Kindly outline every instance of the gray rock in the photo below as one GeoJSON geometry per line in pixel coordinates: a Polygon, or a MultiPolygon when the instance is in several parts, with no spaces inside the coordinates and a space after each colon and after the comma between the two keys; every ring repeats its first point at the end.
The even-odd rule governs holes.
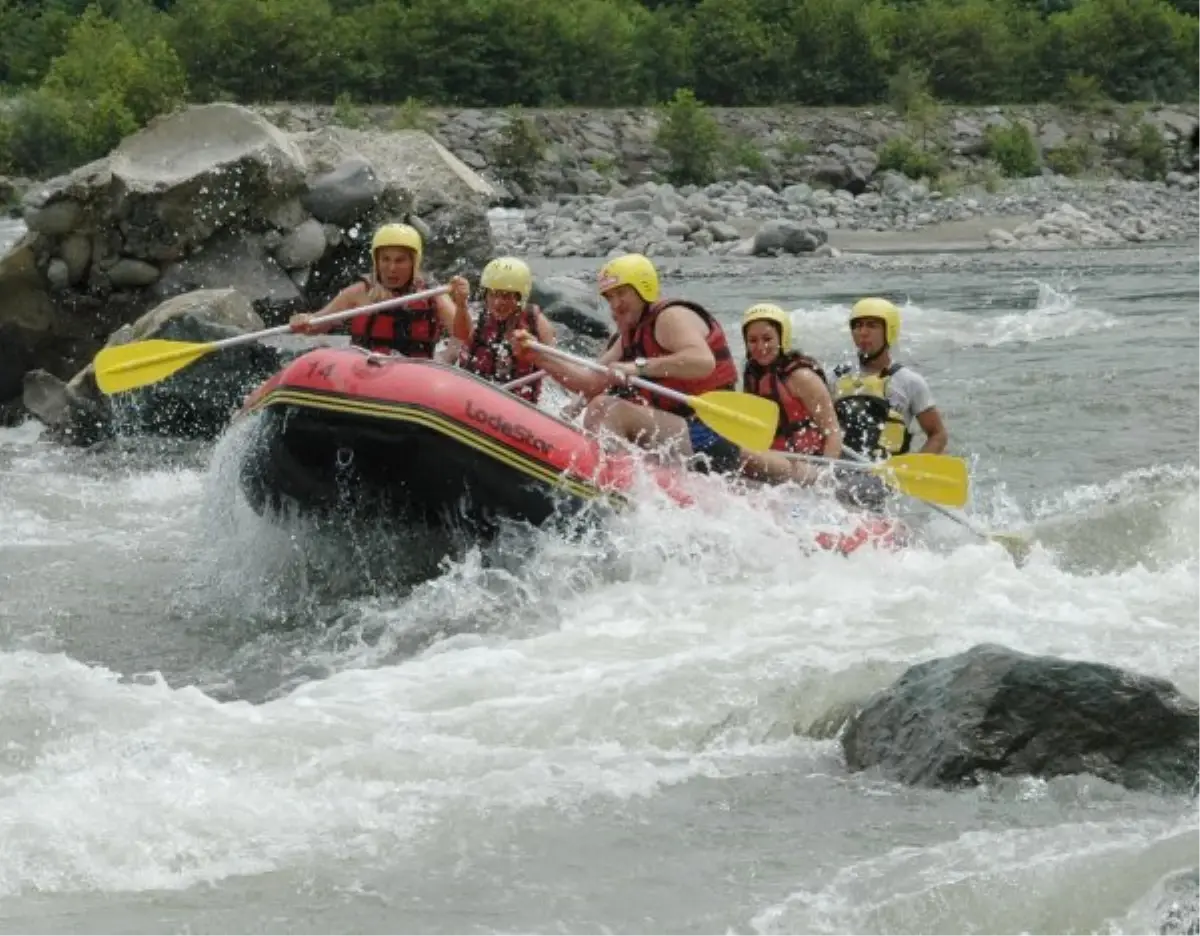
{"type": "Polygon", "coordinates": [[[601,301],[593,284],[586,283],[571,277],[553,276],[536,278],[531,297],[532,301],[539,305],[550,320],[563,325],[573,332],[595,338],[606,338],[612,329],[612,322],[606,308],[601,311],[601,301]]]}
{"type": "Polygon", "coordinates": [[[828,240],[827,233],[819,227],[806,227],[792,221],[781,219],[769,220],[760,227],[754,237],[753,248],[754,255],[767,255],[780,252],[795,254],[809,253],[828,240]]]}
{"type": "Polygon", "coordinates": [[[334,169],[313,179],[301,200],[303,207],[319,221],[346,227],[366,216],[382,197],[386,187],[371,165],[362,157],[347,159],[334,169]]]}
{"type": "Polygon", "coordinates": [[[285,231],[293,229],[307,220],[308,215],[299,197],[293,197],[284,200],[266,212],[266,221],[276,228],[285,231]]]}
{"type": "Polygon", "coordinates": [[[304,305],[303,297],[281,266],[268,254],[259,235],[242,235],[213,240],[200,251],[185,260],[165,268],[153,291],[163,300],[186,291],[234,288],[262,311],[272,310],[281,315],[304,305]]]}
{"type": "Polygon", "coordinates": [[[651,196],[644,194],[637,194],[618,199],[612,204],[611,209],[612,213],[629,212],[645,212],[650,210],[652,202],[651,196]]]}
{"type": "Polygon", "coordinates": [[[59,293],[70,286],[70,274],[66,262],[60,258],[53,258],[47,268],[46,277],[51,290],[59,293]]]}
{"type": "Polygon", "coordinates": [[[122,257],[106,271],[109,280],[114,288],[135,288],[148,286],[156,282],[160,276],[160,270],[152,264],[134,258],[122,257]]]}
{"type": "Polygon", "coordinates": [[[709,224],[707,228],[716,242],[737,241],[740,237],[738,230],[732,225],[723,221],[719,221],[709,224]]]}
{"type": "MultiPolygon", "coordinates": [[[[281,366],[279,351],[256,341],[204,356],[164,380],[109,398],[114,431],[148,433],[177,437],[212,439],[221,433],[249,391],[281,366]]],[[[209,342],[263,329],[262,319],[254,312],[248,298],[229,288],[193,292],[167,300],[138,320],[120,337],[132,340],[162,339],[193,342],[209,342]]]]}
{"type": "Polygon", "coordinates": [[[60,255],[65,263],[68,273],[68,283],[72,285],[79,283],[86,273],[92,254],[92,239],[84,233],[73,233],[64,239],[59,249],[60,255]]]}
{"type": "Polygon", "coordinates": [[[29,233],[11,247],[7,253],[0,257],[0,296],[4,297],[0,305],[0,328],[7,325],[29,333],[46,333],[52,330],[55,320],[54,306],[45,290],[46,285],[38,270],[35,247],[37,243],[37,234],[29,233]]]}
{"type": "MultiPolygon", "coordinates": [[[[64,444],[91,445],[109,435],[109,414],[102,402],[82,389],[88,385],[85,380],[65,382],[41,368],[26,373],[23,380],[22,403],[25,409],[43,423],[50,431],[50,437],[64,444]]],[[[86,376],[90,379],[90,367],[86,376]]],[[[91,383],[93,394],[96,388],[91,383]]]]}
{"type": "Polygon", "coordinates": [[[1030,656],[996,645],[978,645],[961,654],[912,666],[894,685],[876,694],[848,724],[841,743],[848,767],[855,771],[878,767],[885,776],[909,784],[946,788],[977,783],[988,774],[1047,777],[1087,773],[1133,789],[1152,789],[1195,794],[1200,730],[1197,703],[1183,696],[1169,683],[1100,664],[1030,656]]]}
{"type": "Polygon", "coordinates": [[[83,207],[79,202],[72,199],[65,199],[32,207],[27,204],[23,214],[23,220],[29,230],[56,236],[66,235],[74,230],[83,220],[83,207]]]}
{"type": "Polygon", "coordinates": [[[327,244],[325,232],[320,222],[309,218],[285,236],[275,253],[275,258],[283,268],[290,271],[307,267],[319,260],[326,250],[327,244]]]}

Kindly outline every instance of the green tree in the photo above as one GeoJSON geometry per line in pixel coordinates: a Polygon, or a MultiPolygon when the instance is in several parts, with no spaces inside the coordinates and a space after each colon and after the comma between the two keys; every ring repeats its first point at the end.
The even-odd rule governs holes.
{"type": "Polygon", "coordinates": [[[1071,11],[1050,18],[1049,28],[1058,32],[1061,38],[1055,49],[1062,57],[1055,66],[1063,70],[1097,77],[1106,96],[1119,101],[1148,100],[1175,100],[1195,91],[1197,74],[1195,65],[1198,36],[1196,20],[1176,11],[1161,0],[1081,0],[1071,11]]]}
{"type": "Polygon", "coordinates": [[[53,60],[43,84],[45,90],[62,98],[96,105],[97,133],[102,133],[103,120],[111,118],[115,124],[107,142],[97,139],[97,145],[113,146],[124,135],[157,115],[173,108],[183,101],[187,88],[183,67],[172,48],[161,37],[153,36],[140,46],[131,41],[122,25],[104,16],[96,6],[90,6],[71,30],[64,53],[53,60]]]}
{"type": "Polygon", "coordinates": [[[763,104],[772,101],[775,75],[771,31],[756,15],[752,0],[703,0],[696,8],[691,24],[690,37],[693,59],[697,64],[695,71],[695,92],[698,98],[708,103],[727,106],[742,104],[763,104]]]}
{"type": "MultiPolygon", "coordinates": [[[[193,100],[342,102],[343,113],[367,103],[418,99],[432,106],[631,106],[669,100],[682,88],[693,88],[699,101],[726,106],[784,104],[855,105],[887,102],[896,75],[924,73],[937,99],[966,105],[1061,99],[1069,81],[1091,82],[1106,99],[1186,100],[1196,95],[1200,70],[1197,0],[402,0],[0,0],[0,82],[6,93],[39,89],[83,22],[98,47],[87,53],[75,45],[45,94],[60,96],[96,134],[108,119],[112,136],[176,96],[181,62],[193,100]],[[85,72],[120,74],[116,84],[85,72]]],[[[22,112],[43,129],[61,115],[59,106],[43,96],[22,112]]]]}
{"type": "Polygon", "coordinates": [[[858,105],[880,101],[886,86],[885,47],[873,33],[879,17],[876,9],[859,0],[799,0],[786,6],[775,34],[775,58],[781,79],[795,101],[811,105],[831,104],[858,105]]]}
{"type": "Polygon", "coordinates": [[[216,99],[227,95],[246,102],[281,100],[334,100],[341,75],[340,47],[329,40],[341,34],[327,0],[178,0],[172,12],[171,40],[185,66],[189,80],[200,99],[216,99]]]}

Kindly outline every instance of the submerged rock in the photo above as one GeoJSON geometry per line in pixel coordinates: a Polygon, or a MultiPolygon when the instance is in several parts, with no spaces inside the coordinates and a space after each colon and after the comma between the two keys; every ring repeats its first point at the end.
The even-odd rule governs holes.
{"type": "Polygon", "coordinates": [[[841,740],[847,764],[853,772],[876,767],[887,777],[908,784],[947,788],[977,783],[988,773],[1048,777],[1087,773],[1129,788],[1182,793],[1195,792],[1200,729],[1198,706],[1169,683],[1102,664],[1023,654],[998,645],[978,645],[957,656],[932,660],[912,667],[893,685],[873,696],[850,722],[841,740]]]}
{"type": "MultiPolygon", "coordinates": [[[[92,363],[66,382],[40,369],[25,376],[23,394],[25,407],[48,426],[54,438],[76,444],[92,444],[118,432],[143,432],[180,438],[211,439],[220,434],[248,391],[280,367],[280,352],[259,342],[208,353],[163,379],[115,396],[103,396],[96,385],[92,363]]],[[[156,339],[201,343],[215,341],[262,329],[263,324],[247,298],[233,289],[196,291],[171,298],[112,336],[109,345],[156,339]]]]}

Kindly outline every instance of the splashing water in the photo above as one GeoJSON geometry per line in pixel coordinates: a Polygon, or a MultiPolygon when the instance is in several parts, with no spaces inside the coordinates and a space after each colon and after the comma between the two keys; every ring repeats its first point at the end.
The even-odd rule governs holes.
{"type": "MultiPolygon", "coordinates": [[[[789,491],[747,492],[711,478],[698,481],[696,506],[682,510],[648,489],[622,514],[540,531],[512,524],[491,544],[263,523],[230,484],[241,442],[233,432],[214,447],[141,455],[128,450],[66,451],[41,440],[36,424],[0,431],[0,887],[0,929],[178,929],[845,932],[1148,931],[1162,878],[1196,860],[1196,803],[1127,792],[1086,777],[1002,781],[965,793],[909,790],[843,770],[832,716],[895,679],[909,664],[985,642],[1116,665],[1169,679],[1193,697],[1200,692],[1200,560],[1194,417],[1183,439],[1110,405],[1091,411],[1072,395],[1041,395],[1048,354],[1069,387],[1111,370],[1186,408],[1196,326],[1173,306],[1136,323],[1145,353],[1162,356],[1170,378],[1139,365],[1128,314],[1094,299],[1101,281],[1070,295],[1075,309],[1097,308],[1113,321],[1097,328],[998,325],[1005,317],[1057,318],[1049,297],[1026,307],[1027,285],[979,314],[937,297],[906,305],[905,341],[945,401],[954,449],[977,456],[972,509],[980,521],[1022,520],[1039,538],[1027,565],[910,504],[922,541],[905,552],[862,550],[846,558],[811,548],[813,530],[843,519],[817,496],[789,491]]],[[[801,298],[792,305],[802,342],[821,353],[844,350],[846,305],[801,298]]]]}

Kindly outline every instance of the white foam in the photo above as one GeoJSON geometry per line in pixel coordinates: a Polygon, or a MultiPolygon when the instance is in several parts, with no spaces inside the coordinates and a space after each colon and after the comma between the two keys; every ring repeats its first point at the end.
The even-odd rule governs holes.
{"type": "MultiPolygon", "coordinates": [[[[537,533],[523,558],[506,563],[476,548],[406,595],[345,602],[329,612],[330,639],[305,644],[306,663],[333,674],[257,706],[228,703],[154,681],[125,683],[102,669],[46,653],[0,652],[0,839],[0,893],[149,890],[405,848],[463,809],[575,806],[593,797],[638,797],[697,777],[740,776],[822,747],[791,729],[888,683],[911,663],[993,641],[1027,652],[1101,661],[1174,680],[1188,693],[1198,693],[1196,612],[1200,602],[1196,539],[1184,540],[1161,562],[1074,575],[1042,548],[1019,570],[999,547],[960,539],[941,550],[861,551],[848,558],[811,550],[812,528],[838,521],[837,513],[787,491],[735,496],[720,482],[697,479],[698,506],[683,510],[651,495],[595,533],[571,537],[537,533]]],[[[13,459],[48,495],[4,502],[7,546],[70,540],[129,563],[154,550],[214,566],[189,569],[196,599],[239,622],[318,588],[319,582],[283,578],[317,547],[294,531],[262,523],[238,498],[227,468],[237,462],[233,434],[217,447],[211,472],[159,471],[96,478],[47,469],[46,454],[31,448],[13,459]]],[[[858,894],[850,880],[831,885],[835,909],[827,919],[809,906],[784,925],[803,928],[867,926],[877,917],[838,915],[858,894]]],[[[899,900],[924,908],[913,886],[921,862],[899,851],[866,869],[897,877],[899,900]]],[[[1126,501],[1151,485],[1188,483],[1183,503],[1197,504],[1190,477],[1131,474],[1114,483],[1115,496],[1126,501]]],[[[1076,490],[1054,501],[1057,513],[1078,511],[1107,498],[1076,490]]],[[[976,839],[946,851],[940,874],[967,867],[976,839]]],[[[1041,840],[1053,866],[1054,836],[1041,840]]],[[[168,595],[141,596],[165,609],[168,595]]],[[[1072,840],[1086,854],[1086,829],[1072,840]]],[[[327,575],[316,556],[309,573],[327,575]]],[[[1106,841],[1126,841],[1121,826],[1106,841]]]]}
{"type": "MultiPolygon", "coordinates": [[[[944,309],[909,300],[897,302],[902,314],[902,358],[938,350],[1039,343],[1119,327],[1129,327],[1130,323],[1078,299],[1075,287],[1032,281],[1029,285],[1037,291],[1030,309],[1013,312],[1000,312],[987,308],[944,309]]],[[[831,364],[850,359],[852,350],[846,325],[851,305],[834,303],[791,308],[790,315],[799,346],[831,364]]],[[[730,339],[736,346],[738,355],[745,354],[739,329],[730,329],[730,339]]]]}

